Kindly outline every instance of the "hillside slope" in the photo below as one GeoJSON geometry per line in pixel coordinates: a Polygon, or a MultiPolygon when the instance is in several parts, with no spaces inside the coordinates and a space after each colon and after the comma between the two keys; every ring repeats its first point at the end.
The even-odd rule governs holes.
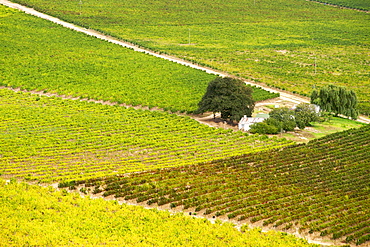
{"type": "Polygon", "coordinates": [[[368,14],[352,10],[342,9],[303,0],[281,0],[277,1],[263,0],[233,0],[226,3],[222,1],[198,0],[180,4],[176,1],[132,0],[74,1],[16,0],[16,2],[27,5],[67,21],[98,30],[159,52],[163,52],[213,67],[232,74],[291,91],[309,95],[314,85],[319,87],[328,83],[334,83],[350,87],[357,92],[361,101],[360,105],[363,113],[370,113],[369,79],[368,66],[369,40],[367,35],[370,31],[368,14]]]}
{"type": "Polygon", "coordinates": [[[156,170],[133,174],[86,181],[63,183],[59,186],[82,186],[89,188],[91,192],[108,196],[113,195],[117,198],[161,206],[167,204],[174,209],[183,210],[211,217],[236,220],[276,229],[303,233],[317,239],[325,237],[350,243],[361,244],[369,241],[370,231],[369,225],[370,205],[369,187],[370,181],[370,124],[361,128],[336,133],[301,145],[291,146],[278,150],[250,154],[196,165],[156,170]]]}

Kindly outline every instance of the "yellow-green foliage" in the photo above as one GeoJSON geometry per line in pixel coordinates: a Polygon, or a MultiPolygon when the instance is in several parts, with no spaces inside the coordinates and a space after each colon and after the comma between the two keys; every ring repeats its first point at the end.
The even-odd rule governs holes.
{"type": "Polygon", "coordinates": [[[357,9],[370,11],[370,1],[366,0],[315,0],[322,3],[326,3],[336,5],[342,7],[357,9]]]}
{"type": "MultiPolygon", "coordinates": [[[[260,222],[264,226],[275,227],[282,230],[295,229],[312,233],[316,232],[323,236],[344,240],[348,243],[364,243],[368,241],[370,206],[369,186],[370,182],[370,124],[360,128],[336,133],[311,141],[307,144],[301,144],[284,148],[230,158],[197,165],[163,169],[101,179],[90,180],[85,182],[86,187],[102,188],[103,196],[113,196],[130,200],[135,199],[138,203],[146,201],[150,205],[156,203],[160,205],[169,204],[171,208],[176,208],[194,211],[201,215],[208,215],[214,217],[225,217],[241,221],[260,222]]],[[[63,187],[70,187],[78,182],[73,181],[59,185],[63,187]]]]}
{"type": "Polygon", "coordinates": [[[0,174],[7,175],[15,175],[29,179],[75,179],[94,176],[95,177],[165,167],[169,167],[195,163],[284,146],[292,143],[284,139],[266,138],[259,136],[249,136],[240,132],[213,128],[201,124],[187,116],[183,117],[158,111],[127,109],[125,107],[96,104],[52,97],[41,97],[20,92],[16,93],[7,89],[0,89],[0,174]]]}
{"type": "Polygon", "coordinates": [[[119,205],[115,202],[98,199],[82,198],[77,194],[72,194],[56,191],[52,187],[45,188],[12,181],[8,186],[1,179],[0,184],[0,246],[94,246],[98,245],[115,246],[249,246],[253,247],[264,246],[292,246],[297,247],[302,246],[315,246],[295,237],[275,232],[261,233],[258,229],[248,230],[244,233],[239,232],[230,224],[213,224],[204,219],[193,218],[178,214],[155,210],[148,210],[138,206],[119,205]]]}
{"type": "MultiPolygon", "coordinates": [[[[0,16],[3,16],[0,28],[0,85],[15,87],[19,87],[30,90],[45,90],[55,93],[129,104],[163,108],[174,112],[179,111],[193,111],[197,109],[197,104],[206,90],[207,84],[216,77],[201,71],[115,45],[68,29],[47,21],[5,7],[0,5],[0,16]]],[[[254,87],[255,94],[253,94],[255,100],[262,100],[278,96],[254,87]]]]}
{"type": "Polygon", "coordinates": [[[0,5],[0,15],[2,19],[0,27],[0,85],[23,88],[29,90],[45,90],[56,93],[61,94],[129,104],[163,108],[173,111],[194,111],[206,89],[208,82],[215,78],[215,76],[188,67],[115,45],[68,29],[56,24],[0,5]]]}
{"type": "MultiPolygon", "coordinates": [[[[221,70],[289,90],[309,95],[314,85],[321,87],[329,82],[349,87],[358,94],[362,111],[367,111],[370,115],[369,76],[369,15],[358,11],[343,9],[301,0],[221,0],[163,1],[151,0],[85,0],[79,1],[51,0],[14,0],[29,5],[63,19],[106,32],[161,52],[165,52],[214,67],[221,70]]],[[[332,0],[328,2],[341,2],[332,0]]]]}

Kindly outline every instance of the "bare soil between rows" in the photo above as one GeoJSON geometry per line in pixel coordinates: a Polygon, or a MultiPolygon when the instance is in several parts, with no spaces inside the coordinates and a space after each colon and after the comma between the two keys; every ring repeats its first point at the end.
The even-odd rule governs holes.
{"type": "MultiPolygon", "coordinates": [[[[21,91],[21,92],[34,94],[39,96],[56,97],[61,98],[67,100],[77,100],[82,101],[93,102],[99,104],[114,106],[114,105],[118,105],[122,107],[129,108],[154,111],[164,111],[163,109],[156,107],[150,108],[146,106],[134,106],[126,104],[118,104],[117,102],[113,102],[101,100],[83,98],[66,95],[59,95],[54,93],[50,93],[42,91],[35,91],[37,90],[28,91],[23,89],[0,86],[0,89],[8,89],[17,92],[21,91]]],[[[228,129],[235,131],[239,130],[237,122],[226,121],[220,118],[220,114],[216,113],[216,117],[210,112],[198,115],[192,114],[188,114],[177,112],[178,113],[167,112],[181,116],[188,116],[202,124],[206,125],[210,127],[228,129]]],[[[281,97],[270,99],[262,101],[256,103],[254,112],[258,112],[267,113],[271,111],[271,108],[266,107],[269,106],[286,107],[291,108],[297,104],[295,102],[287,100],[281,97]]],[[[311,134],[317,131],[316,130],[307,126],[304,130],[297,129],[293,131],[287,132],[294,137],[286,138],[296,142],[307,142],[315,137],[311,134]]],[[[370,124],[370,119],[363,117],[357,121],[370,124]]],[[[275,135],[269,135],[271,137],[275,135]]]]}
{"type": "MultiPolygon", "coordinates": [[[[136,200],[129,200],[127,201],[121,198],[116,199],[114,196],[104,197],[103,198],[102,193],[96,195],[90,194],[85,194],[79,191],[83,187],[81,186],[74,190],[69,190],[69,192],[77,192],[82,196],[88,196],[92,198],[102,198],[106,200],[117,200],[120,204],[124,203],[130,205],[135,205],[150,209],[155,208],[155,209],[168,211],[172,213],[181,213],[193,217],[205,218],[213,222],[220,220],[224,222],[232,222],[239,231],[241,226],[247,224],[250,228],[258,227],[265,231],[271,230],[285,232],[292,234],[300,238],[305,239],[310,243],[313,243],[323,245],[341,245],[345,244],[343,238],[337,240],[333,240],[328,237],[321,237],[319,233],[308,234],[308,230],[299,232],[299,225],[294,224],[289,230],[283,230],[284,226],[277,227],[269,226],[262,226],[263,221],[253,223],[248,220],[239,221],[227,218],[227,216],[214,217],[213,215],[204,215],[205,209],[195,213],[195,208],[191,208],[184,210],[182,206],[171,208],[169,204],[159,206],[156,204],[149,205],[145,202],[137,203],[136,200]]],[[[210,113],[202,115],[191,115],[192,118],[203,124],[213,127],[238,130],[238,125],[235,123],[227,122],[221,119],[217,113],[216,118],[210,113]]],[[[58,97],[67,100],[76,100],[93,102],[95,103],[109,105],[117,105],[117,103],[102,100],[84,99],[77,97],[48,93],[37,91],[29,91],[18,88],[0,87],[1,88],[5,88],[16,92],[20,91],[37,95],[49,97],[58,97]]],[[[280,107],[291,107],[296,104],[293,102],[284,100],[280,98],[275,98],[255,103],[257,111],[268,111],[272,109],[266,107],[266,106],[277,105],[280,107]]],[[[120,106],[128,108],[128,107],[132,107],[136,109],[155,110],[163,110],[158,108],[150,109],[148,107],[134,106],[120,104],[120,106]]],[[[44,184],[41,186],[51,186],[59,190],[58,184],[44,184]]],[[[182,116],[186,114],[178,114],[182,116]]],[[[364,247],[368,245],[360,245],[364,247]]],[[[94,188],[90,188],[91,191],[94,188]]]]}
{"type": "MultiPolygon", "coordinates": [[[[94,194],[90,192],[95,188],[91,187],[86,187],[86,190],[91,191],[85,194],[80,191],[81,188],[85,188],[84,186],[80,185],[75,190],[65,189],[70,193],[78,193],[82,197],[89,197],[93,199],[97,199],[101,198],[107,201],[116,201],[120,204],[124,204],[138,206],[143,207],[147,209],[155,209],[163,211],[167,211],[173,214],[180,213],[186,216],[206,219],[215,224],[216,220],[223,222],[228,222],[234,224],[235,228],[240,231],[242,226],[246,225],[250,228],[260,228],[262,232],[273,231],[285,232],[286,233],[291,234],[299,238],[304,239],[309,243],[318,244],[324,246],[331,246],[333,245],[338,246],[345,245],[353,247],[358,246],[354,244],[348,244],[344,242],[345,238],[334,240],[331,239],[327,236],[321,237],[319,232],[317,233],[309,234],[308,230],[300,231],[298,230],[300,226],[298,224],[294,224],[291,228],[287,230],[283,229],[284,225],[278,227],[268,226],[263,226],[263,220],[253,223],[249,219],[241,221],[238,221],[234,219],[229,219],[226,215],[215,217],[211,214],[212,215],[204,215],[205,211],[204,209],[195,213],[195,208],[189,208],[184,210],[182,205],[175,208],[171,208],[169,204],[159,206],[155,203],[148,206],[147,201],[137,203],[135,199],[131,200],[125,200],[122,198],[115,198],[113,195],[105,197],[102,194],[104,193],[94,194]]],[[[48,184],[39,184],[30,182],[30,184],[46,187],[50,186],[57,190],[62,190],[66,188],[58,188],[58,183],[48,184]]],[[[361,247],[366,247],[368,246],[365,242],[361,247]]]]}
{"type": "MultiPolygon", "coordinates": [[[[308,240],[308,242],[324,245],[343,244],[340,240],[335,241],[331,240],[327,237],[321,237],[316,234],[309,234],[306,232],[299,233],[296,227],[292,227],[295,228],[285,231],[289,233],[308,240]]],[[[213,116],[207,115],[209,116],[190,116],[199,122],[207,125],[213,127],[237,130],[237,125],[232,123],[228,123],[218,118],[213,119],[213,116]]],[[[155,208],[168,211],[175,213],[181,212],[187,215],[194,212],[194,209],[183,210],[180,208],[171,209],[167,203],[167,205],[159,206],[156,205],[148,206],[145,202],[137,204],[135,200],[130,201],[118,200],[119,203],[123,203],[142,206],[146,208],[155,208]]],[[[65,99],[86,101],[109,105],[117,105],[117,103],[101,100],[83,99],[76,97],[32,91],[30,93],[52,97],[51,96],[59,97],[65,99]]],[[[163,55],[159,56],[159,57],[182,63],[180,64],[190,65],[195,68],[224,76],[228,74],[222,72],[218,72],[205,67],[195,65],[185,61],[169,56],[163,55]]],[[[290,93],[281,91],[282,97],[277,99],[275,102],[271,101],[266,103],[273,104],[279,103],[277,101],[285,99],[286,100],[293,99],[289,102],[299,103],[300,102],[307,102],[306,98],[297,96],[290,93]]],[[[264,230],[282,230],[278,228],[268,227],[262,226],[262,222],[257,222],[253,224],[247,221],[243,222],[237,222],[232,220],[228,220],[227,217],[217,217],[217,219],[234,223],[239,228],[244,223],[246,223],[252,227],[260,227],[264,230]]],[[[84,32],[90,35],[117,43],[117,40],[108,36],[104,35],[93,30],[89,30],[83,29],[84,32]]],[[[40,17],[35,10],[18,5],[17,8],[40,17]]],[[[200,211],[195,215],[192,214],[192,217],[199,217],[206,218],[211,221],[216,220],[211,216],[200,216],[204,212],[200,211]]],[[[80,192],[79,192],[81,196],[89,196],[92,198],[103,198],[106,200],[112,200],[112,197],[105,198],[100,195],[86,195],[80,192]]],[[[122,104],[123,107],[132,107],[136,109],[161,110],[156,108],[150,109],[147,107],[133,106],[122,104]]],[[[56,18],[52,17],[43,14],[42,18],[50,20],[55,22],[56,18]]],[[[154,54],[153,52],[141,49],[136,47],[139,51],[154,54]]],[[[5,0],[1,0],[0,2],[8,6],[10,2],[5,0]]],[[[128,46],[133,46],[131,44],[119,41],[121,46],[124,43],[128,46]]],[[[365,122],[370,123],[370,119],[361,117],[365,122]]],[[[271,88],[263,87],[269,91],[276,90],[271,88]]],[[[74,25],[67,23],[67,27],[71,28],[74,25]]],[[[10,89],[14,91],[27,91],[18,89],[10,89]]],[[[56,184],[52,184],[53,187],[58,189],[56,184]]],[[[9,6],[14,8],[15,3],[11,6],[9,6]]],[[[255,82],[246,82],[252,84],[255,82]]],[[[50,185],[42,185],[45,186],[50,186],[50,185]]]]}

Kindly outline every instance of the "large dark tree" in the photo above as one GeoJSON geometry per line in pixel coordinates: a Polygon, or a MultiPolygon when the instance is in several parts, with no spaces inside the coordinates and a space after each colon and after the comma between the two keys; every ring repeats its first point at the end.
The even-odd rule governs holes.
{"type": "Polygon", "coordinates": [[[321,110],[331,113],[335,113],[335,115],[341,114],[352,118],[356,120],[358,116],[357,105],[357,96],[353,91],[346,88],[333,85],[325,86],[318,91],[314,90],[311,95],[311,103],[315,104],[320,106],[321,110]]]}
{"type": "Polygon", "coordinates": [[[201,101],[198,104],[199,107],[197,111],[199,113],[203,113],[209,111],[213,112],[214,114],[217,112],[221,112],[221,118],[226,120],[227,119],[239,121],[244,115],[251,116],[255,105],[254,101],[252,97],[252,88],[246,86],[244,82],[240,80],[227,77],[223,78],[222,77],[218,77],[210,82],[207,88],[207,90],[201,101]]]}

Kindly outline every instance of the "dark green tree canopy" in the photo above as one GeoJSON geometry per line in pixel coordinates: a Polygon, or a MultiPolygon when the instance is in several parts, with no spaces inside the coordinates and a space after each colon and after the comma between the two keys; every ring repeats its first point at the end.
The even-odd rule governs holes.
{"type": "Polygon", "coordinates": [[[316,114],[316,110],[314,105],[305,103],[302,103],[298,105],[294,111],[295,111],[295,120],[298,128],[303,129],[307,126],[310,126],[310,122],[315,122],[319,120],[319,116],[317,112],[316,114]]]}
{"type": "Polygon", "coordinates": [[[251,129],[248,131],[251,133],[268,134],[278,134],[280,130],[279,128],[272,124],[268,124],[267,121],[262,122],[254,123],[255,124],[251,125],[251,129]]]}
{"type": "Polygon", "coordinates": [[[218,77],[210,82],[207,88],[207,90],[201,101],[198,104],[199,107],[197,111],[199,113],[203,113],[209,111],[214,113],[221,112],[221,118],[239,121],[244,115],[251,116],[254,108],[255,103],[252,97],[252,90],[249,86],[248,88],[243,81],[236,79],[227,77],[223,78],[222,77],[218,77]]]}
{"type": "Polygon", "coordinates": [[[315,105],[302,103],[297,106],[295,110],[292,110],[286,107],[278,108],[275,109],[270,112],[270,117],[261,123],[256,123],[252,125],[250,131],[251,133],[270,134],[276,134],[282,130],[287,131],[292,131],[297,127],[303,130],[306,126],[310,126],[310,122],[314,122],[319,120],[319,116],[316,112],[315,105]]]}
{"type": "Polygon", "coordinates": [[[321,109],[323,111],[331,113],[335,113],[335,115],[341,114],[352,118],[356,120],[358,116],[357,105],[357,97],[354,91],[350,90],[346,88],[333,85],[325,86],[318,91],[314,90],[311,95],[311,103],[318,105],[321,109]]]}
{"type": "Polygon", "coordinates": [[[293,111],[286,107],[281,107],[283,108],[277,108],[271,111],[269,115],[271,116],[269,117],[277,120],[277,121],[281,123],[281,128],[286,131],[293,131],[296,126],[294,111],[293,111]]]}

